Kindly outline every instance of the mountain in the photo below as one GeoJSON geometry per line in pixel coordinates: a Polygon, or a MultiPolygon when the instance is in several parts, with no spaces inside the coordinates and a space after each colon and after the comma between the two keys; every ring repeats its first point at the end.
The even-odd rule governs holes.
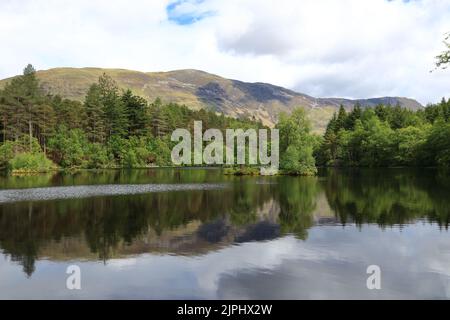
{"type": "MultiPolygon", "coordinates": [[[[406,108],[417,109],[423,107],[416,101],[408,98],[390,97],[356,100],[337,98],[316,98],[281,87],[265,83],[249,83],[241,81],[228,79],[209,73],[197,70],[179,70],[167,72],[153,72],[149,73],[120,69],[82,68],[57,68],[36,72],[44,90],[49,93],[58,94],[63,97],[82,101],[90,85],[98,80],[103,73],[110,75],[118,84],[122,88],[127,88],[151,101],[159,97],[165,102],[174,102],[185,105],[193,109],[207,108],[234,117],[253,117],[260,120],[265,124],[271,126],[275,123],[280,112],[290,112],[296,107],[305,107],[312,122],[315,131],[321,132],[341,103],[350,110],[357,101],[363,106],[372,106],[381,103],[394,105],[398,103],[406,108]]],[[[9,80],[5,79],[0,81],[0,88],[9,80]]]]}
{"type": "Polygon", "coordinates": [[[397,103],[406,108],[413,110],[417,110],[424,107],[420,103],[413,99],[402,97],[379,97],[381,98],[359,99],[355,100],[340,98],[318,98],[323,103],[329,105],[333,105],[338,107],[342,104],[345,108],[351,108],[354,106],[355,102],[359,102],[362,106],[367,107],[374,107],[379,104],[388,105],[396,105],[397,103]]]}

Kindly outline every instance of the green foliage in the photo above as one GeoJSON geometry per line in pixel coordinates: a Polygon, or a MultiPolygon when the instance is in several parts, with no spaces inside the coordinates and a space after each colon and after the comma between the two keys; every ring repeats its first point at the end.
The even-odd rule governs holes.
{"type": "Polygon", "coordinates": [[[103,168],[112,166],[112,162],[108,154],[107,148],[103,145],[99,143],[93,143],[89,142],[84,132],[79,129],[68,129],[64,126],[60,126],[55,134],[49,141],[50,156],[53,159],[63,167],[68,168],[103,168]]]}
{"type": "Polygon", "coordinates": [[[9,161],[8,166],[11,170],[18,172],[47,172],[51,170],[56,168],[55,164],[50,160],[42,153],[20,153],[15,156],[9,161]]]}
{"type": "Polygon", "coordinates": [[[50,139],[49,144],[50,153],[52,158],[63,167],[68,167],[72,168],[76,167],[81,168],[86,166],[86,148],[88,145],[88,141],[83,131],[79,129],[68,130],[65,126],[60,126],[54,136],[50,139]]]}
{"type": "Polygon", "coordinates": [[[317,173],[315,162],[313,155],[314,148],[317,140],[310,132],[311,128],[310,123],[306,116],[304,109],[299,108],[294,110],[290,116],[283,114],[280,115],[280,119],[277,128],[280,132],[280,166],[286,173],[296,175],[313,175],[317,173]]]}
{"type": "Polygon", "coordinates": [[[393,137],[392,135],[393,131],[385,122],[381,122],[376,116],[373,116],[365,122],[365,131],[367,134],[361,143],[362,153],[361,164],[365,166],[388,166],[390,159],[392,147],[391,143],[393,137]]]}
{"type": "Polygon", "coordinates": [[[97,84],[93,84],[89,89],[85,99],[84,106],[86,118],[84,130],[86,133],[90,141],[103,143],[106,138],[106,121],[104,107],[101,97],[100,88],[97,84]]]}
{"type": "Polygon", "coordinates": [[[425,143],[424,150],[426,161],[428,161],[428,164],[441,166],[446,167],[450,167],[450,123],[448,122],[446,123],[441,120],[435,123],[432,127],[425,143]]]}
{"type": "Polygon", "coordinates": [[[86,153],[87,157],[85,165],[88,169],[107,168],[113,166],[113,162],[110,157],[107,147],[99,143],[89,143],[86,148],[86,153]]]}
{"type": "Polygon", "coordinates": [[[311,146],[303,147],[299,147],[295,145],[290,145],[285,151],[282,157],[281,168],[289,174],[298,175],[315,175],[317,172],[311,146]]]}
{"type": "Polygon", "coordinates": [[[154,163],[159,166],[166,166],[171,165],[171,150],[170,145],[167,139],[156,138],[156,139],[151,140],[150,146],[151,152],[151,154],[154,160],[154,163]]]}
{"type": "Polygon", "coordinates": [[[39,86],[39,82],[36,77],[34,69],[30,64],[24,70],[23,75],[13,78],[5,87],[0,96],[0,110],[2,129],[2,141],[13,140],[17,141],[21,136],[26,134],[28,138],[29,148],[28,152],[32,152],[33,137],[37,138],[45,152],[46,138],[51,132],[51,128],[54,121],[54,111],[49,105],[47,100],[41,91],[39,86]]]}
{"type": "Polygon", "coordinates": [[[428,134],[428,129],[410,126],[409,127],[403,128],[396,131],[394,135],[394,144],[396,147],[396,149],[392,151],[394,152],[394,159],[396,164],[404,166],[410,166],[418,164],[418,159],[420,156],[420,152],[426,142],[428,134]]]}
{"type": "Polygon", "coordinates": [[[189,128],[192,133],[194,120],[202,121],[204,130],[211,128],[225,129],[230,128],[262,128],[261,123],[246,119],[232,119],[208,110],[194,111],[186,107],[174,103],[164,104],[159,98],[150,104],[143,98],[133,94],[130,90],[120,92],[116,83],[111,77],[105,74],[101,75],[96,83],[91,84],[83,103],[62,98],[58,96],[44,95],[41,91],[39,82],[36,77],[34,68],[29,64],[24,70],[23,75],[13,78],[0,93],[0,164],[0,168],[6,168],[9,161],[19,154],[26,152],[33,154],[42,152],[64,168],[144,167],[156,165],[162,166],[171,165],[171,146],[170,135],[176,128],[189,128]]]}
{"type": "Polygon", "coordinates": [[[422,116],[427,122],[432,123],[440,119],[446,122],[450,121],[450,98],[448,102],[444,97],[441,102],[441,103],[433,105],[428,105],[425,109],[423,114],[421,113],[422,116]]]}
{"type": "MultiPolygon", "coordinates": [[[[25,153],[30,151],[30,146],[29,137],[25,136],[20,136],[17,141],[7,141],[0,145],[0,169],[5,169],[9,167],[9,163],[16,155],[25,153]]],[[[37,140],[33,138],[31,141],[31,154],[36,154],[41,152],[41,149],[37,140]]]]}
{"type": "MultiPolygon", "coordinates": [[[[142,167],[171,164],[170,151],[173,145],[169,138],[171,132],[177,128],[188,128],[192,133],[194,120],[202,121],[204,130],[215,128],[223,130],[230,128],[253,129],[263,128],[262,123],[247,119],[233,119],[208,109],[195,111],[174,103],[165,104],[158,98],[152,104],[129,91],[120,92],[116,83],[110,76],[103,74],[90,88],[83,103],[43,94],[33,66],[28,65],[22,75],[14,78],[0,92],[0,126],[1,130],[0,167],[5,168],[11,159],[22,153],[38,154],[42,152],[62,167],[89,168],[118,167],[142,167]]],[[[315,164],[353,166],[449,166],[450,159],[449,140],[450,102],[444,99],[439,103],[415,112],[397,106],[381,105],[374,108],[362,108],[358,104],[349,112],[342,106],[329,122],[324,136],[320,138],[311,134],[311,127],[304,111],[297,109],[290,116],[281,115],[277,127],[280,131],[280,166],[287,174],[310,175],[316,172],[315,164]]]]}
{"type": "Polygon", "coordinates": [[[441,103],[427,106],[424,110],[413,111],[402,108],[398,105],[394,107],[379,105],[374,108],[367,108],[362,111],[355,111],[357,106],[346,118],[342,107],[339,116],[335,116],[330,120],[323,138],[322,144],[315,153],[315,157],[320,165],[351,166],[442,166],[446,167],[450,166],[449,160],[450,156],[449,102],[442,98],[441,103]],[[347,119],[347,126],[341,127],[342,119],[347,119]],[[348,120],[351,117],[357,119],[353,122],[348,120]]]}
{"type": "Polygon", "coordinates": [[[125,139],[115,136],[110,139],[108,147],[111,150],[118,162],[121,167],[133,168],[134,167],[144,167],[148,166],[151,162],[151,154],[150,145],[147,139],[143,137],[132,137],[129,139],[125,139]]]}
{"type": "Polygon", "coordinates": [[[345,128],[346,124],[348,121],[348,119],[346,111],[343,106],[342,104],[339,109],[338,114],[336,120],[336,125],[335,130],[338,131],[344,128],[345,128]]]}
{"type": "Polygon", "coordinates": [[[166,139],[156,138],[152,138],[143,136],[139,137],[133,136],[128,139],[121,138],[117,136],[113,136],[108,143],[108,148],[117,160],[118,166],[129,168],[140,168],[154,165],[163,166],[171,165],[171,150],[166,139]]]}
{"type": "Polygon", "coordinates": [[[447,33],[443,42],[446,48],[442,53],[435,57],[436,59],[436,67],[439,68],[446,69],[450,63],[450,42],[447,41],[450,39],[450,33],[447,33]]]}
{"type": "Polygon", "coordinates": [[[14,156],[14,143],[9,141],[7,141],[0,146],[0,169],[4,169],[7,168],[9,162],[14,156]]]}
{"type": "Polygon", "coordinates": [[[104,74],[99,78],[98,85],[99,95],[100,101],[104,108],[106,135],[108,138],[114,135],[125,136],[128,128],[128,120],[125,106],[119,95],[119,89],[117,84],[109,75],[104,74]]]}
{"type": "Polygon", "coordinates": [[[337,119],[336,114],[334,114],[327,126],[323,139],[322,144],[318,151],[315,155],[316,160],[319,164],[328,165],[333,164],[336,159],[337,153],[337,127],[336,123],[337,119]]]}
{"type": "Polygon", "coordinates": [[[356,121],[361,119],[362,114],[362,110],[360,105],[358,102],[354,107],[353,109],[348,115],[345,120],[344,127],[347,130],[353,130],[355,126],[356,121]]]}
{"type": "Polygon", "coordinates": [[[133,135],[140,136],[148,134],[148,133],[150,118],[147,101],[140,97],[132,94],[131,90],[127,90],[121,97],[121,101],[124,105],[125,111],[127,117],[128,129],[128,135],[133,135]]]}
{"type": "MultiPolygon", "coordinates": [[[[53,108],[55,112],[56,120],[57,125],[63,125],[70,129],[86,127],[85,121],[87,120],[86,111],[85,106],[78,101],[74,101],[66,99],[63,99],[59,96],[55,96],[51,99],[50,103],[53,108]]],[[[93,116],[90,114],[90,118],[93,116]]]]}

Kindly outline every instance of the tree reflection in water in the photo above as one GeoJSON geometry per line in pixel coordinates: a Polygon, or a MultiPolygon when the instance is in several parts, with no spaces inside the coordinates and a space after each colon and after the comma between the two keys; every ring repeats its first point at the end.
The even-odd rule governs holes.
{"type": "Polygon", "coordinates": [[[421,173],[408,170],[325,170],[317,177],[224,177],[219,170],[200,169],[196,170],[152,170],[112,171],[97,173],[83,173],[76,175],[59,174],[45,178],[3,178],[0,183],[3,188],[103,183],[184,183],[229,182],[231,187],[224,190],[207,190],[183,191],[65,200],[0,204],[0,249],[14,261],[19,261],[28,277],[34,272],[36,260],[45,257],[54,261],[74,258],[107,260],[111,258],[147,252],[197,255],[232,244],[253,241],[265,241],[289,234],[304,240],[308,238],[308,229],[320,221],[343,225],[354,223],[361,226],[367,223],[374,223],[382,227],[407,224],[420,219],[435,223],[444,228],[448,228],[450,212],[447,197],[450,185],[448,175],[430,170],[421,173]]]}

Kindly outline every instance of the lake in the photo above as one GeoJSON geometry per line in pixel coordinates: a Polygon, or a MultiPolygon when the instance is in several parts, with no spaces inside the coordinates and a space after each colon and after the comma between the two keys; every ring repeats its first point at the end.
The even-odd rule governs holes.
{"type": "Polygon", "coordinates": [[[246,177],[224,176],[220,169],[162,169],[116,170],[94,172],[64,173],[23,177],[0,176],[0,299],[330,299],[407,299],[450,298],[450,236],[448,229],[450,218],[450,174],[432,169],[321,169],[318,177],[246,177]],[[81,273],[81,290],[70,290],[66,288],[67,267],[77,265],[81,273]],[[369,290],[366,283],[369,276],[366,269],[373,264],[379,267],[381,289],[369,290]]]}

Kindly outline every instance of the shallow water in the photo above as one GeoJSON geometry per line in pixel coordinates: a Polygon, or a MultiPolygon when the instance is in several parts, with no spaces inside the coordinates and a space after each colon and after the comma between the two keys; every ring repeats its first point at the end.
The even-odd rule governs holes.
{"type": "Polygon", "coordinates": [[[0,177],[0,298],[47,298],[70,299],[94,298],[185,299],[297,299],[320,298],[328,299],[431,298],[450,298],[450,237],[447,230],[450,214],[450,179],[447,173],[430,170],[415,171],[403,169],[322,171],[318,177],[226,177],[218,169],[151,169],[146,170],[89,172],[26,177],[0,177]],[[81,290],[66,289],[67,269],[71,264],[81,267],[81,290]],[[381,290],[369,290],[366,285],[368,265],[378,265],[381,270],[381,290]]]}

